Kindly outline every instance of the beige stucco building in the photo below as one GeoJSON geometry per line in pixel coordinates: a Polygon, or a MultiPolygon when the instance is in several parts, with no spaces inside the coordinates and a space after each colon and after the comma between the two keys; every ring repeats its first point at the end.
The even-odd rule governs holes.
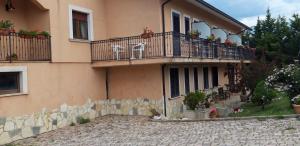
{"type": "Polygon", "coordinates": [[[13,23],[16,33],[20,30],[33,31],[48,31],[52,37],[39,38],[36,34],[11,33],[7,35],[0,31],[0,144],[35,135],[68,125],[73,122],[80,116],[91,118],[109,114],[140,115],[149,115],[151,109],[155,109],[169,117],[179,116],[182,109],[182,99],[185,94],[198,90],[205,90],[235,82],[233,76],[228,75],[241,61],[248,62],[253,58],[253,50],[237,45],[241,42],[239,35],[248,27],[212,6],[201,0],[69,0],[0,0],[0,20],[9,20],[13,23]],[[216,39],[224,33],[237,46],[227,47],[223,44],[206,40],[206,34],[211,34],[213,29],[218,29],[214,35],[216,39]],[[200,31],[199,37],[193,39],[188,35],[190,31],[200,31]],[[146,27],[155,32],[145,36],[141,35],[146,27]]]}

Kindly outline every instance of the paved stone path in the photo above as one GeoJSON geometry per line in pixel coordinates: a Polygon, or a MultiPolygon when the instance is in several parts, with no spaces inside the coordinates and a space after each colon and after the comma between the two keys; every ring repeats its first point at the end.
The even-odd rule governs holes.
{"type": "Polygon", "coordinates": [[[69,146],[119,145],[176,145],[180,146],[184,145],[207,146],[245,146],[250,145],[261,146],[290,145],[300,145],[300,121],[294,118],[278,120],[274,119],[262,120],[255,119],[251,120],[223,121],[185,122],[151,122],[145,117],[112,116],[108,116],[99,118],[92,122],[87,124],[64,128],[41,135],[35,138],[31,138],[15,142],[16,145],[36,145],[41,146],[46,145],[69,146]]]}

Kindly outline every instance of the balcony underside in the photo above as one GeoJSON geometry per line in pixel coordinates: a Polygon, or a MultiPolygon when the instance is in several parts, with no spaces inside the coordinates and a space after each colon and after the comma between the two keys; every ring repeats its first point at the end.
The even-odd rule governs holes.
{"type": "MultiPolygon", "coordinates": [[[[156,58],[154,59],[142,59],[130,60],[116,61],[110,60],[112,61],[103,61],[95,62],[91,65],[95,68],[115,67],[122,66],[141,65],[161,64],[199,64],[218,63],[225,63],[223,64],[230,63],[241,63],[241,60],[229,59],[210,59],[192,58],[156,58]]],[[[243,63],[251,63],[251,60],[243,60],[243,63]]]]}

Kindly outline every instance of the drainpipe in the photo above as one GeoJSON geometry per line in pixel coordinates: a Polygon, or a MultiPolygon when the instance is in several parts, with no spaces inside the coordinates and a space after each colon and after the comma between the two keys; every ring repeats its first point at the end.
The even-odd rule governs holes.
{"type": "Polygon", "coordinates": [[[108,80],[109,76],[109,68],[107,68],[105,69],[106,83],[105,81],[106,87],[106,98],[108,101],[109,97],[109,80],[108,82],[109,78],[108,80]]]}
{"type": "Polygon", "coordinates": [[[165,21],[165,5],[171,1],[172,0],[168,0],[164,2],[161,7],[162,18],[162,22],[163,36],[163,55],[166,56],[166,39],[165,32],[166,34],[165,21]]]}
{"type": "MultiPolygon", "coordinates": [[[[166,56],[166,39],[165,32],[166,34],[165,19],[165,5],[171,1],[172,0],[168,0],[166,1],[161,5],[162,21],[163,37],[163,56],[166,56]]],[[[162,67],[162,76],[163,92],[163,97],[164,111],[164,115],[167,116],[166,98],[165,91],[165,66],[167,65],[163,64],[162,67]]]]}

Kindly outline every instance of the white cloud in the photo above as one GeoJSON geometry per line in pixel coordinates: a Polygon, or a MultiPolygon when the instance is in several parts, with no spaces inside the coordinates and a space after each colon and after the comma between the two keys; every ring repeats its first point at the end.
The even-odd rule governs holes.
{"type": "MultiPolygon", "coordinates": [[[[264,7],[268,8],[269,6],[272,16],[275,17],[280,16],[278,15],[284,16],[287,18],[291,18],[291,16],[295,13],[300,13],[300,1],[298,0],[261,0],[259,1],[264,1],[264,7]]],[[[265,14],[260,14],[262,15],[253,16],[242,18],[239,20],[249,26],[253,26],[256,24],[258,16],[259,17],[263,19],[265,16],[265,14]]],[[[245,4],[247,3],[246,0],[245,0],[245,4]]],[[[261,2],[260,4],[262,4],[261,2]]]]}
{"type": "Polygon", "coordinates": [[[255,26],[257,22],[258,18],[259,17],[259,19],[265,19],[265,15],[260,15],[260,16],[255,16],[242,18],[240,21],[248,26],[251,26],[249,27],[254,26],[255,26]]]}

